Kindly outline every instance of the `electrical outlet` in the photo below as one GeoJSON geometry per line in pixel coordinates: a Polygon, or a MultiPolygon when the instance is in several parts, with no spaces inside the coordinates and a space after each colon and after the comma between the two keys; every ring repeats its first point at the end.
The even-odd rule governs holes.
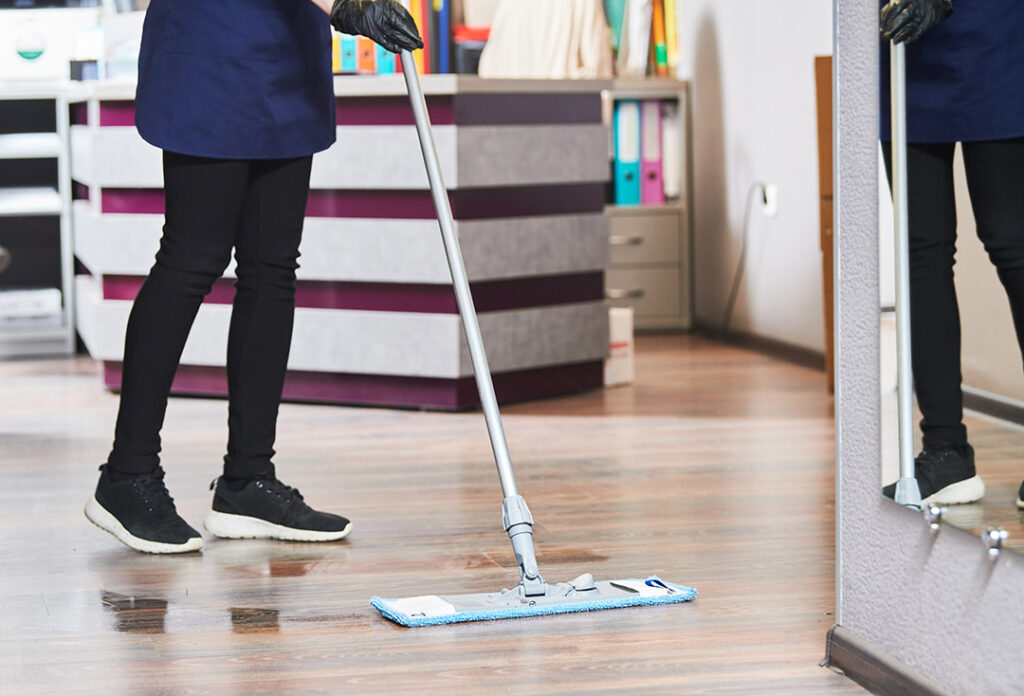
{"type": "Polygon", "coordinates": [[[773,218],[777,216],[778,212],[778,187],[774,184],[766,184],[763,189],[764,196],[761,208],[762,214],[768,218],[773,218]]]}

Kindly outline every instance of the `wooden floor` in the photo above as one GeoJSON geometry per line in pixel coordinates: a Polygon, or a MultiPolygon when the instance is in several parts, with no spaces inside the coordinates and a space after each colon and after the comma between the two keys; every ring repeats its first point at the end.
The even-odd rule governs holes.
{"type": "MultiPolygon", "coordinates": [[[[1024,450],[1024,427],[972,411],[966,410],[964,420],[970,441],[975,450],[976,471],[985,483],[985,497],[973,504],[947,506],[944,521],[978,538],[985,526],[1004,529],[1010,534],[1004,548],[1019,553],[1024,553],[1024,511],[1016,507],[1017,495],[1024,473],[1021,454],[1024,450]]],[[[899,477],[898,417],[895,391],[883,394],[883,482],[890,483],[899,477]]],[[[916,451],[920,451],[920,434],[918,430],[916,451]]],[[[920,412],[915,412],[915,424],[921,419],[920,412]]]]}
{"type": "MultiPolygon", "coordinates": [[[[169,558],[136,554],[87,523],[81,511],[110,445],[117,398],[101,389],[97,368],[86,359],[0,363],[0,692],[7,694],[309,693],[314,694],[802,694],[865,693],[845,678],[818,666],[834,616],[833,427],[831,402],[822,373],[689,335],[641,339],[635,386],[507,408],[506,425],[522,491],[534,511],[541,569],[550,582],[589,572],[606,580],[650,573],[700,589],[700,598],[689,604],[417,629],[399,629],[368,607],[370,596],[496,591],[517,581],[507,540],[500,528],[500,495],[481,416],[286,404],[281,411],[278,475],[302,490],[310,503],[351,516],[356,525],[348,542],[326,545],[207,539],[204,553],[169,558]]],[[[167,481],[183,516],[199,527],[225,441],[226,404],[218,400],[174,399],[169,409],[164,438],[167,481]]]]}

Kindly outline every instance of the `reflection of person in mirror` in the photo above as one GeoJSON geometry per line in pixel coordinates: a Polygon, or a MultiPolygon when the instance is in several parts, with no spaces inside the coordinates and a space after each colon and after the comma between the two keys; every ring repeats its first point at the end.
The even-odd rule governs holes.
{"type": "MultiPolygon", "coordinates": [[[[975,471],[974,455],[963,421],[960,354],[961,328],[953,275],[956,234],[953,163],[955,145],[960,142],[978,234],[1008,295],[1019,343],[1024,351],[1024,3],[1020,0],[891,0],[882,4],[881,136],[887,172],[892,175],[889,97],[889,41],[906,42],[907,153],[912,354],[916,393],[922,413],[923,449],[914,462],[923,501],[946,504],[974,502],[984,496],[984,484],[975,471]]],[[[883,489],[892,498],[895,484],[883,489]]]]}
{"type": "Polygon", "coordinates": [[[397,0],[153,0],[148,7],[141,39],[135,121],[141,137],[163,151],[164,228],[155,263],[136,296],[127,325],[119,407],[113,447],[85,511],[90,520],[135,550],[152,553],[176,553],[200,550],[203,537],[178,515],[160,464],[161,432],[170,392],[186,341],[203,301],[227,267],[234,249],[237,278],[227,339],[228,440],[226,457],[204,525],[215,537],[268,538],[296,541],[336,541],[350,533],[348,519],[311,508],[298,491],[277,479],[273,448],[293,329],[299,248],[310,185],[312,156],[335,142],[336,118],[331,58],[331,26],[345,33],[365,35],[393,53],[423,47],[414,20],[397,0]]]}

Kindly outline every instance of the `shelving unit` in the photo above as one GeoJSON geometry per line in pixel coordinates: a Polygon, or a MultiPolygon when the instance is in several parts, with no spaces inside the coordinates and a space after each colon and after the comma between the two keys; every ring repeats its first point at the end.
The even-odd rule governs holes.
{"type": "MultiPolygon", "coordinates": [[[[682,125],[679,151],[673,154],[666,152],[663,157],[676,156],[681,166],[681,194],[679,199],[659,205],[607,206],[605,211],[610,223],[610,264],[606,276],[606,295],[611,306],[632,306],[635,311],[634,321],[637,331],[688,330],[693,325],[692,254],[692,161],[690,127],[689,83],[670,79],[657,78],[641,80],[617,80],[604,93],[606,122],[610,125],[614,102],[625,99],[677,101],[682,125]]],[[[610,128],[609,157],[614,160],[614,147],[610,128]]]]}
{"type": "Polygon", "coordinates": [[[0,272],[0,358],[71,354],[75,347],[74,313],[73,309],[74,267],[70,220],[70,181],[68,156],[69,122],[68,103],[62,86],[37,83],[30,87],[6,83],[0,86],[0,247],[3,260],[0,272]],[[60,292],[59,316],[52,314],[14,318],[8,315],[12,310],[13,292],[54,289],[60,292]],[[33,132],[34,126],[46,129],[33,132]]]}
{"type": "Polygon", "coordinates": [[[0,133],[0,159],[16,159],[55,158],[59,157],[61,146],[61,141],[57,133],[0,133]]]}

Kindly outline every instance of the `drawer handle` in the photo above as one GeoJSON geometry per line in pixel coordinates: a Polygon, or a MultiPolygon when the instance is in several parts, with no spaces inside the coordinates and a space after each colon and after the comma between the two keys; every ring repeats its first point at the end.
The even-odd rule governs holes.
{"type": "Polygon", "coordinates": [[[618,289],[610,289],[606,291],[606,295],[607,299],[615,300],[632,299],[639,299],[644,297],[646,293],[644,289],[638,288],[626,290],[618,289]]]}
{"type": "Polygon", "coordinates": [[[4,247],[0,245],[0,274],[7,270],[11,263],[12,259],[12,255],[10,251],[4,247]]]}
{"type": "Polygon", "coordinates": [[[611,235],[609,239],[611,246],[638,246],[644,244],[644,238],[640,236],[611,235]]]}

